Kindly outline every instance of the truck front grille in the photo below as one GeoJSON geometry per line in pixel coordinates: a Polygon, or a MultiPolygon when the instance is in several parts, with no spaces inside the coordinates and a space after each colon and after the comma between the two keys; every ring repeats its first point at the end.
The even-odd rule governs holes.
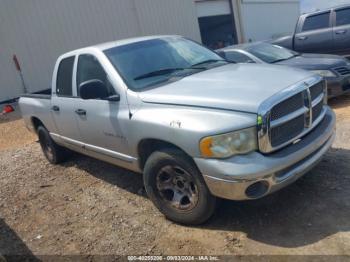
{"type": "Polygon", "coordinates": [[[271,143],[273,147],[279,146],[279,145],[284,143],[287,142],[295,137],[303,131],[305,125],[304,120],[305,119],[303,115],[293,119],[292,120],[273,128],[271,128],[271,143]]]}
{"type": "Polygon", "coordinates": [[[324,92],[324,83],[322,82],[320,82],[314,85],[309,88],[311,96],[312,101],[314,101],[318,96],[324,92]]]}
{"type": "Polygon", "coordinates": [[[285,99],[285,92],[280,97],[282,98],[272,98],[262,105],[262,108],[259,114],[263,121],[259,126],[258,130],[259,138],[259,148],[263,153],[267,153],[275,151],[291,143],[311,131],[323,118],[325,114],[324,100],[326,95],[326,83],[319,77],[315,77],[310,81],[291,89],[291,95],[285,99]],[[271,103],[272,107],[268,108],[271,103]]]}
{"type": "Polygon", "coordinates": [[[324,104],[322,100],[321,102],[320,102],[315,106],[314,106],[312,110],[313,122],[315,122],[321,114],[322,113],[323,105],[324,104]]]}
{"type": "Polygon", "coordinates": [[[304,100],[301,92],[291,97],[286,100],[281,102],[272,108],[271,113],[271,119],[272,121],[278,119],[287,115],[291,112],[295,111],[301,108],[304,104],[304,100]]]}

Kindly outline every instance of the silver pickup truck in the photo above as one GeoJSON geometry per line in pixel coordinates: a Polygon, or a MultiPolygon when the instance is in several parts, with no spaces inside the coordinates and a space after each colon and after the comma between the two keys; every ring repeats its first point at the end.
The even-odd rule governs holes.
{"type": "Polygon", "coordinates": [[[50,163],[57,164],[70,154],[65,151],[72,150],[143,174],[145,189],[149,197],[161,212],[169,219],[183,224],[198,224],[207,220],[214,213],[217,197],[234,200],[244,200],[260,198],[293,182],[313,167],[330,147],[335,137],[335,114],[326,104],[327,90],[325,82],[320,76],[302,70],[273,65],[237,64],[228,63],[215,53],[192,41],[179,36],[157,36],[123,40],[90,47],[67,53],[58,58],[53,74],[51,95],[26,95],[21,97],[19,103],[23,117],[28,128],[37,133],[43,152],[50,163]]]}

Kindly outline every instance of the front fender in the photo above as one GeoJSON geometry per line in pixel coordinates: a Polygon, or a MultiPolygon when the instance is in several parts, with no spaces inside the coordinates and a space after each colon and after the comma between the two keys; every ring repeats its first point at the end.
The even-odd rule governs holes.
{"type": "Polygon", "coordinates": [[[242,129],[256,125],[257,121],[256,114],[241,112],[193,107],[187,107],[171,105],[162,105],[149,103],[145,103],[133,116],[130,122],[128,130],[128,136],[132,153],[133,155],[137,156],[138,144],[145,139],[158,139],[175,145],[180,148],[192,157],[200,157],[199,146],[199,141],[204,137],[211,135],[215,135],[242,129]]]}

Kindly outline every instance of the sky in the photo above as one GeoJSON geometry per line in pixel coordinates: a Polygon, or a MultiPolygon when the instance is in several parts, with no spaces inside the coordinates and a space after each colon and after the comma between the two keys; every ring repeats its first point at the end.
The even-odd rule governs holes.
{"type": "Polygon", "coordinates": [[[300,0],[301,9],[301,13],[305,13],[315,11],[318,9],[322,9],[326,8],[343,4],[350,4],[350,0],[300,0]]]}

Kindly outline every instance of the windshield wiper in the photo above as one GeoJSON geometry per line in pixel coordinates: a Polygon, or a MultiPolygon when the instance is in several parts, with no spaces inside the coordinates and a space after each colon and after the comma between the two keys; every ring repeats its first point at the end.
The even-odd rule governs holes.
{"type": "Polygon", "coordinates": [[[191,68],[196,68],[196,66],[209,63],[223,62],[227,62],[225,60],[211,59],[207,60],[205,60],[203,61],[192,65],[191,68]]]}
{"type": "MultiPolygon", "coordinates": [[[[133,79],[135,80],[139,80],[151,77],[156,76],[164,75],[173,73],[177,71],[192,70],[203,70],[207,68],[203,67],[194,67],[190,66],[192,67],[182,68],[167,68],[158,70],[141,75],[133,79]]],[[[219,61],[221,61],[220,59],[219,61]]]]}
{"type": "Polygon", "coordinates": [[[292,57],[288,58],[278,59],[271,62],[272,63],[276,63],[284,61],[289,59],[292,57]]]}
{"type": "Polygon", "coordinates": [[[169,74],[177,71],[181,71],[186,69],[188,68],[164,68],[166,69],[162,69],[154,71],[138,76],[133,79],[136,80],[140,80],[146,78],[152,77],[155,76],[159,76],[169,74]]]}

